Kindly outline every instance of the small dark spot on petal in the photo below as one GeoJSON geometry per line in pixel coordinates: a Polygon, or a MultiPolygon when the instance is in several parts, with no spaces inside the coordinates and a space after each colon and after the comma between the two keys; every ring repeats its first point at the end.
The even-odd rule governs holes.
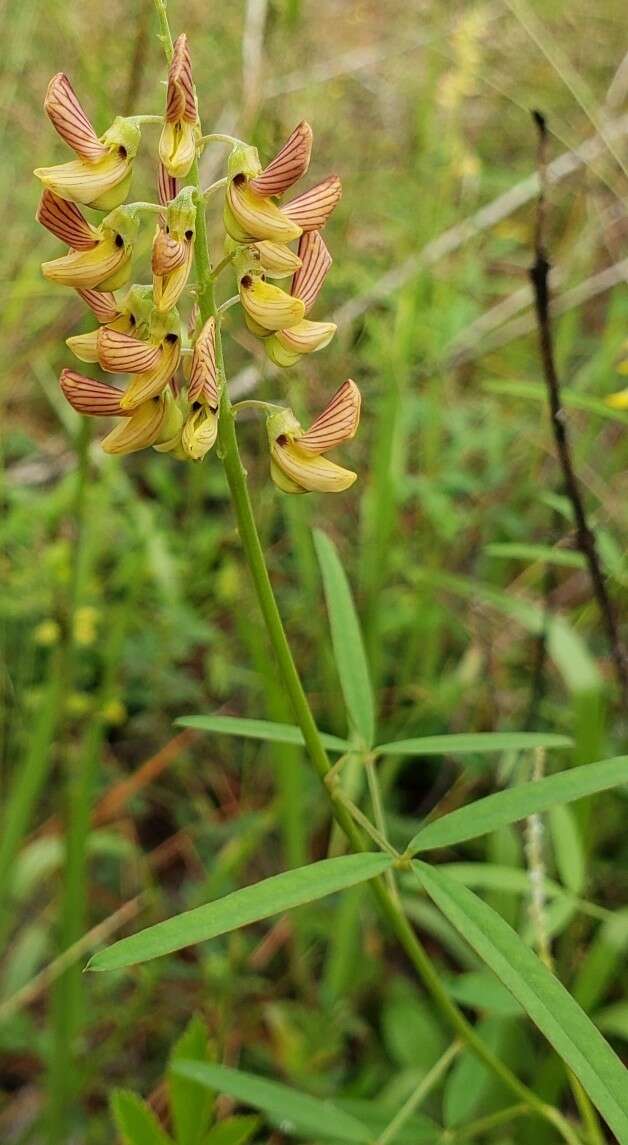
{"type": "Polygon", "coordinates": [[[247,289],[252,286],[253,280],[250,275],[245,275],[240,279],[240,284],[243,288],[247,289]]]}
{"type": "Polygon", "coordinates": [[[283,446],[287,445],[289,440],[286,434],[280,434],[276,440],[276,444],[283,446]]]}
{"type": "Polygon", "coordinates": [[[175,344],[178,340],[178,336],[174,333],[170,332],[165,337],[165,341],[171,344],[175,344]]]}
{"type": "Polygon", "coordinates": [[[233,183],[237,186],[242,186],[246,181],[246,176],[242,173],[237,173],[233,178],[233,183]]]}
{"type": "Polygon", "coordinates": [[[194,231],[191,229],[187,229],[185,232],[185,238],[189,241],[191,241],[194,237],[194,231]]]}
{"type": "Polygon", "coordinates": [[[118,148],[118,153],[121,158],[126,158],[128,153],[127,154],[127,149],[122,145],[121,144],[118,148]]]}
{"type": "Polygon", "coordinates": [[[122,235],[118,233],[115,237],[115,246],[119,249],[124,246],[124,240],[122,235]]]}

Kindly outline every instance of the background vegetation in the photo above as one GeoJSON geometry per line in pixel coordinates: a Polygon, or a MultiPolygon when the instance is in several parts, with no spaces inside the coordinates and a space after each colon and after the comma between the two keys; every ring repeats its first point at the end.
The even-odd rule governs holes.
{"type": "MultiPolygon", "coordinates": [[[[103,455],[58,392],[57,377],[83,310],[76,298],[43,282],[38,266],[55,245],[33,222],[39,192],[30,169],[62,153],[40,108],[49,75],[66,69],[99,129],[117,113],[161,110],[164,70],[150,1],[3,4],[0,121],[4,215],[0,319],[4,356],[1,560],[3,829],[0,844],[0,1056],[2,1141],[110,1142],[109,1093],[120,1084],[142,1094],[166,1121],[165,1069],[169,1051],[194,1011],[202,1016],[218,1059],[356,1109],[377,1098],[385,1124],[447,1048],[449,1037],[376,919],[362,888],[124,973],[81,976],[86,957],[102,943],[277,872],[342,850],[300,749],[173,729],[175,717],[201,712],[291,720],[253,600],[219,465],[183,465],[149,452],[119,462],[103,455]],[[87,838],[87,885],[79,856],[87,838]]],[[[379,742],[443,732],[548,729],[572,736],[574,748],[545,762],[550,770],[621,754],[621,711],[603,629],[575,538],[553,450],[536,347],[527,272],[532,256],[535,138],[528,108],[541,107],[548,116],[554,158],[592,140],[580,157],[554,166],[548,218],[557,312],[557,352],[576,464],[618,611],[626,599],[626,421],[603,400],[621,386],[628,313],[624,168],[628,81],[617,3],[523,4],[261,0],[222,5],[171,1],[172,26],[188,31],[205,127],[250,135],[267,156],[302,117],[315,129],[314,177],[336,169],[345,191],[326,235],[335,259],[322,299],[341,329],[326,353],[290,371],[282,387],[296,409],[316,408],[347,375],[356,378],[364,395],[363,428],[345,458],[361,479],[342,497],[283,498],[272,488],[259,424],[246,425],[241,438],[277,593],[321,728],[343,736],[346,728],[310,527],[320,526],[335,540],[356,595],[377,699],[379,742]]],[[[625,792],[554,811],[545,819],[547,872],[563,889],[547,909],[560,977],[621,1053],[628,1038],[625,792]]],[[[491,1046],[537,1091],[574,1109],[558,1060],[471,952],[413,887],[406,903],[450,989],[491,1046]]],[[[379,766],[391,839],[404,844],[422,817],[530,776],[528,755],[388,757],[379,766]]],[[[525,836],[517,826],[443,852],[447,861],[469,864],[465,879],[523,934],[529,931],[525,836]]],[[[508,1096],[463,1052],[400,1141],[462,1140],[465,1126],[509,1103],[508,1096]]],[[[233,309],[228,320],[229,365],[236,393],[272,393],[256,346],[233,309]]],[[[477,1138],[505,1145],[547,1132],[524,1122],[477,1138]]],[[[137,197],[150,197],[155,173],[144,153],[134,178],[137,197]]],[[[273,1117],[241,1131],[285,1140],[273,1117]]],[[[204,156],[206,183],[220,175],[213,149],[204,156]]],[[[355,798],[370,806],[354,774],[355,798]]]]}

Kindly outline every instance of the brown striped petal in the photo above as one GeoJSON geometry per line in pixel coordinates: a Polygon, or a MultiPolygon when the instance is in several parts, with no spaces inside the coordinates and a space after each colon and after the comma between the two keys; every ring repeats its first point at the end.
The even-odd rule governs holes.
{"type": "Polygon", "coordinates": [[[159,360],[153,369],[136,374],[121,400],[122,409],[134,409],[150,399],[162,394],[172,380],[180,362],[180,339],[173,335],[171,341],[167,335],[161,346],[159,360]]]}
{"type": "Polygon", "coordinates": [[[320,233],[316,230],[305,233],[300,239],[298,253],[302,263],[301,268],[296,272],[292,281],[291,294],[304,302],[306,315],[310,310],[317,298],[326,276],[332,264],[332,258],[320,233]]]}
{"type": "Polygon", "coordinates": [[[168,74],[166,117],[167,122],[177,122],[183,120],[195,123],[197,116],[197,109],[192,76],[191,62],[186,35],[182,32],[175,41],[173,55],[168,74]]]}
{"type": "Polygon", "coordinates": [[[175,239],[162,228],[158,228],[155,234],[152,251],[152,270],[155,275],[166,275],[185,263],[189,250],[189,243],[175,239]]]}
{"type": "Polygon", "coordinates": [[[104,157],[108,151],[99,140],[93,127],[85,113],[67,76],[61,72],[51,78],[44,101],[44,108],[57,132],[79,156],[91,162],[104,157]]]}
{"type": "Polygon", "coordinates": [[[110,292],[102,292],[91,289],[81,289],[77,292],[83,300],[90,308],[100,323],[108,323],[113,321],[121,315],[117,305],[114,294],[110,292]]]}
{"type": "Polygon", "coordinates": [[[312,144],[312,130],[308,123],[303,121],[294,130],[285,144],[275,157],[249,184],[257,194],[263,197],[280,195],[301,178],[309,166],[312,144]]]}
{"type": "Polygon", "coordinates": [[[77,412],[97,416],[127,416],[119,405],[123,391],[118,388],[97,380],[86,377],[70,369],[64,369],[61,374],[59,380],[62,391],[70,404],[77,412]]]}
{"type": "Polygon", "coordinates": [[[160,161],[158,169],[158,194],[160,204],[167,206],[170,201],[176,197],[177,193],[177,179],[169,174],[164,164],[160,161]]]}
{"type": "Polygon", "coordinates": [[[218,382],[215,349],[215,336],[216,332],[215,319],[211,316],[205,324],[196,341],[193,352],[188,389],[188,400],[192,403],[197,401],[216,409],[219,403],[218,382]]]}
{"type": "Polygon", "coordinates": [[[121,332],[113,330],[108,327],[104,327],[99,331],[98,338],[99,361],[102,368],[108,372],[119,373],[144,373],[155,368],[160,359],[161,353],[160,347],[140,340],[121,332]]]}
{"type": "Polygon", "coordinates": [[[319,454],[353,438],[357,430],[360,416],[361,396],[357,386],[352,380],[347,380],[338,390],[325,409],[304,435],[294,436],[300,450],[310,454],[319,454]]]}
{"type": "Polygon", "coordinates": [[[36,219],[54,235],[74,250],[90,250],[97,246],[100,237],[99,232],[86,221],[78,207],[73,203],[61,198],[45,187],[36,214],[36,219]]]}
{"type": "Polygon", "coordinates": [[[286,204],[282,204],[282,211],[286,215],[304,231],[317,230],[323,227],[342,196],[342,189],[340,179],[335,175],[331,175],[313,188],[286,204]]]}

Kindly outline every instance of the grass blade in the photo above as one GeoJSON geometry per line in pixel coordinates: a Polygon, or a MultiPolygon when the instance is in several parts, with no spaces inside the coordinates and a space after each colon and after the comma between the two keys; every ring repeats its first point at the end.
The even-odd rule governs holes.
{"type": "MultiPolygon", "coordinates": [[[[300,729],[294,725],[285,724],[271,721],[225,716],[198,715],[178,718],[175,722],[176,726],[188,727],[204,731],[274,742],[304,746],[304,740],[300,729]]],[[[330,752],[343,753],[351,748],[350,743],[344,739],[325,733],[320,733],[324,745],[330,752]]]]}
{"type": "Polygon", "coordinates": [[[375,720],[373,695],[362,635],[349,583],[335,547],[329,537],[318,529],[314,531],[314,540],[321,571],[330,624],[335,661],[351,725],[359,735],[367,748],[372,747],[375,731],[375,720]]]}
{"type": "Polygon", "coordinates": [[[221,899],[173,917],[117,942],[95,955],[90,961],[87,968],[94,971],[112,970],[137,964],[212,938],[320,898],[375,877],[389,868],[393,860],[387,855],[364,853],[329,859],[277,875],[232,893],[221,899]]]}
{"type": "Polygon", "coordinates": [[[573,768],[537,781],[528,782],[488,796],[458,809],[427,825],[416,833],[408,847],[409,854],[437,847],[450,846],[487,833],[503,825],[521,820],[532,814],[541,812],[556,804],[564,804],[628,782],[628,755],[573,768]]]}
{"type": "Polygon", "coordinates": [[[519,732],[515,733],[504,732],[490,733],[449,734],[436,735],[391,742],[376,746],[375,751],[381,755],[432,755],[486,753],[519,750],[527,750],[539,747],[550,749],[571,747],[574,743],[569,737],[550,733],[519,732]]]}
{"type": "Polygon", "coordinates": [[[628,1074],[619,1059],[589,1018],[559,981],[521,940],[502,918],[472,892],[449,878],[438,869],[416,861],[413,866],[422,884],[433,901],[507,987],[563,1060],[573,1071],[620,1141],[628,1140],[628,1074]]]}
{"type": "Polygon", "coordinates": [[[317,1140],[322,1136],[338,1141],[353,1143],[367,1143],[371,1137],[369,1130],[354,1117],[335,1106],[327,1100],[320,1100],[281,1084],[221,1065],[180,1061],[173,1067],[175,1072],[216,1091],[226,1094],[267,1114],[281,1126],[282,1133],[289,1135],[313,1135],[317,1140]]]}

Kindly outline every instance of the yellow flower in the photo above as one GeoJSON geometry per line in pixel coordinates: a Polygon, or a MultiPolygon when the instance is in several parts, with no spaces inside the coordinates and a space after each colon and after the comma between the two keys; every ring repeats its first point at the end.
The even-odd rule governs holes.
{"type": "Polygon", "coordinates": [[[138,216],[124,208],[119,208],[107,215],[97,229],[88,224],[77,208],[61,199],[52,192],[44,191],[37,216],[40,222],[64,241],[69,241],[72,249],[64,256],[42,264],[42,272],[49,280],[78,289],[92,289],[113,290],[125,283],[130,275],[130,263],[139,228],[138,216]]]}
{"type": "Polygon", "coordinates": [[[271,455],[271,478],[283,492],[302,493],[310,491],[339,492],[351,487],[358,475],[328,460],[323,454],[338,445],[353,438],[359,423],[361,399],[359,391],[353,380],[348,380],[339,389],[325,409],[308,430],[304,431],[291,409],[271,414],[266,422],[271,455]]]}
{"type": "Polygon", "coordinates": [[[312,144],[312,133],[309,124],[302,122],[294,130],[285,144],[271,162],[263,170],[255,147],[240,145],[234,148],[228,163],[228,180],[225,204],[225,225],[229,234],[238,242],[246,242],[255,239],[281,243],[286,243],[301,236],[301,227],[288,218],[283,209],[272,201],[273,197],[281,195],[308,170],[312,144]]]}
{"type": "Polygon", "coordinates": [[[123,410],[132,410],[163,391],[172,379],[179,365],[181,351],[180,322],[176,309],[163,314],[153,309],[149,324],[148,339],[144,340],[115,330],[107,326],[101,327],[98,333],[98,360],[102,368],[108,372],[134,375],[134,379],[122,398],[120,403],[123,410]]]}
{"type": "MultiPolygon", "coordinates": [[[[285,367],[293,365],[302,354],[316,352],[329,344],[336,330],[336,324],[329,322],[317,322],[304,318],[289,328],[280,329],[265,340],[264,346],[268,357],[278,366],[285,367]]],[[[291,295],[304,303],[304,314],[308,313],[317,298],[332,261],[330,254],[319,232],[314,231],[303,234],[297,251],[302,264],[294,276],[291,287],[291,295]]]]}
{"type": "Polygon", "coordinates": [[[239,290],[241,302],[247,316],[266,332],[288,328],[295,325],[303,318],[305,311],[304,303],[300,299],[292,297],[280,288],[266,282],[260,275],[244,274],[239,281],[239,290]]]}
{"type": "Polygon", "coordinates": [[[186,35],[181,33],[175,42],[173,56],[169,70],[165,120],[159,143],[159,153],[161,161],[169,175],[175,178],[185,177],[193,164],[201,134],[194,86],[192,76],[191,62],[186,35]]]}
{"type": "Polygon", "coordinates": [[[185,456],[193,460],[202,460],[217,440],[218,420],[215,413],[206,406],[198,404],[198,408],[193,407],[182,429],[181,442],[185,456]]]}
{"type": "Polygon", "coordinates": [[[203,327],[196,340],[192,357],[188,387],[188,402],[193,403],[199,403],[208,407],[215,412],[219,403],[218,375],[216,363],[215,342],[216,325],[214,317],[210,317],[203,327]]]}
{"type": "Polygon", "coordinates": [[[139,127],[132,120],[118,117],[107,131],[99,138],[81,106],[69,80],[64,73],[57,73],[50,82],[44,102],[44,108],[59,135],[76,153],[79,158],[64,164],[36,169],[34,173],[47,188],[62,198],[103,210],[111,210],[124,202],[129,190],[132,174],[132,162],[138,150],[141,135],[139,127]]]}
{"type": "Polygon", "coordinates": [[[193,191],[191,187],[185,187],[168,205],[163,223],[157,229],[153,243],[152,260],[154,300],[158,310],[165,311],[175,306],[187,282],[193,258],[194,248],[196,209],[193,199],[193,191]]]}
{"type": "MultiPolygon", "coordinates": [[[[94,312],[101,322],[111,330],[129,335],[143,336],[148,330],[148,324],[153,305],[151,287],[135,285],[129,289],[123,303],[117,304],[113,294],[102,294],[96,291],[82,291],[78,292],[94,312]]],[[[99,328],[84,334],[72,336],[66,339],[66,343],[79,360],[86,362],[99,362],[99,328]]]]}
{"type": "Polygon", "coordinates": [[[255,245],[260,257],[260,266],[265,275],[274,278],[280,278],[295,274],[301,266],[301,259],[286,245],[262,240],[255,245]]]}

